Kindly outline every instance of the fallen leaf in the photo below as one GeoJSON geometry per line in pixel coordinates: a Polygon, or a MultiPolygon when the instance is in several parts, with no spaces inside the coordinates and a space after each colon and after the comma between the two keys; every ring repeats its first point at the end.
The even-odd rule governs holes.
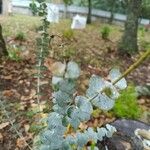
{"type": "Polygon", "coordinates": [[[25,148],[27,146],[26,143],[25,138],[18,138],[16,143],[17,147],[21,148],[25,148]]]}
{"type": "Polygon", "coordinates": [[[7,75],[9,76],[2,76],[2,79],[9,80],[13,79],[12,78],[12,75],[7,75]]]}
{"type": "Polygon", "coordinates": [[[46,58],[45,61],[44,66],[45,66],[50,70],[51,70],[51,66],[54,62],[54,60],[49,58],[46,58]]]}
{"type": "Polygon", "coordinates": [[[5,123],[0,124],[0,130],[6,127],[10,124],[9,122],[5,122],[5,123]]]}
{"type": "Polygon", "coordinates": [[[29,96],[21,96],[21,100],[24,101],[29,100],[35,98],[36,98],[36,90],[33,89],[32,88],[29,96]]]}
{"type": "Polygon", "coordinates": [[[87,124],[83,123],[80,123],[79,128],[83,131],[87,129],[88,128],[87,124]]]}
{"type": "Polygon", "coordinates": [[[51,69],[52,74],[56,76],[63,76],[65,72],[66,66],[67,65],[60,62],[55,62],[57,63],[52,64],[51,69]]]}
{"type": "Polygon", "coordinates": [[[24,124],[24,128],[26,133],[28,133],[29,129],[30,129],[30,125],[28,124],[24,124]]]}
{"type": "Polygon", "coordinates": [[[1,132],[0,135],[0,143],[3,143],[3,136],[1,132]]]}
{"type": "Polygon", "coordinates": [[[14,94],[13,90],[7,90],[3,91],[2,95],[3,93],[3,96],[10,97],[14,95],[14,94]]]}
{"type": "Polygon", "coordinates": [[[50,83],[47,81],[41,81],[40,84],[40,86],[50,83]]]}
{"type": "Polygon", "coordinates": [[[51,60],[50,63],[48,60],[47,63],[46,61],[44,65],[51,71],[54,76],[63,76],[65,72],[66,66],[66,64],[59,62],[55,62],[54,64],[51,60]]]}

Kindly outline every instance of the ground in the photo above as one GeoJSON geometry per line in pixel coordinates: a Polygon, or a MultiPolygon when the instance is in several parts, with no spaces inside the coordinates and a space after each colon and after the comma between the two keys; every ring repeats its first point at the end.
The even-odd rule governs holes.
{"type": "MultiPolygon", "coordinates": [[[[0,21],[3,27],[3,33],[6,41],[7,47],[10,52],[9,58],[3,58],[0,62],[0,93],[4,100],[6,109],[10,118],[7,118],[6,113],[3,109],[1,110],[0,123],[0,150],[27,149],[23,140],[15,134],[8,121],[10,119],[11,119],[16,128],[20,131],[29,143],[32,144],[32,140],[35,134],[39,131],[39,127],[36,122],[39,116],[34,114],[36,110],[36,80],[33,75],[36,71],[35,67],[36,61],[36,37],[38,37],[38,28],[40,24],[40,19],[37,17],[32,17],[20,15],[15,15],[7,17],[0,16],[0,21]],[[21,36],[21,39],[16,37],[20,36],[21,36]]],[[[125,56],[121,56],[118,54],[117,47],[123,31],[123,26],[117,25],[113,25],[109,26],[111,30],[108,40],[101,39],[101,31],[105,23],[99,22],[95,22],[91,25],[88,25],[86,29],[73,31],[70,28],[71,20],[64,20],[57,24],[50,24],[49,35],[54,35],[49,47],[50,54],[45,63],[48,69],[44,73],[44,78],[42,81],[42,93],[44,93],[41,98],[45,114],[51,109],[51,78],[52,76],[50,71],[52,63],[56,61],[63,61],[74,60],[80,64],[82,71],[79,82],[78,93],[84,93],[84,92],[88,85],[88,79],[94,73],[106,78],[109,70],[115,66],[119,66],[122,72],[126,70],[129,66],[135,62],[138,57],[150,46],[149,40],[150,36],[149,31],[145,32],[142,26],[139,31],[139,38],[140,52],[132,57],[125,56]]],[[[147,59],[143,64],[130,74],[127,78],[128,83],[131,83],[137,85],[145,85],[150,83],[150,59],[147,59]]],[[[115,119],[115,116],[111,114],[102,112],[97,119],[93,119],[87,124],[96,126],[97,124],[102,125],[115,119]]],[[[150,105],[148,97],[142,97],[139,101],[140,105],[146,111],[150,105]]]]}

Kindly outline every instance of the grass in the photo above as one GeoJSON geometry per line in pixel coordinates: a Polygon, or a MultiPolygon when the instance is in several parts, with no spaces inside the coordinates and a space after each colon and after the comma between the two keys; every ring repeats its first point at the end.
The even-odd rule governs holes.
{"type": "Polygon", "coordinates": [[[135,87],[130,85],[126,90],[122,91],[121,95],[120,96],[116,101],[115,106],[113,109],[113,111],[115,115],[116,116],[120,118],[136,119],[138,119],[140,117],[141,113],[140,107],[139,106],[137,102],[137,93],[135,91],[135,87]]]}

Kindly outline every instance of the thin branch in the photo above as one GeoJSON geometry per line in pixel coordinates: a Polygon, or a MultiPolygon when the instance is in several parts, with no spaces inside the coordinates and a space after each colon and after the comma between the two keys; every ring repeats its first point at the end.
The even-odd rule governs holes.
{"type": "MultiPolygon", "coordinates": [[[[150,49],[146,51],[139,59],[126,70],[121,76],[112,83],[114,85],[123,78],[125,77],[138,67],[145,59],[149,57],[150,53],[150,49]]],[[[97,97],[101,91],[98,92],[98,93],[88,100],[91,101],[97,97]]]]}
{"type": "Polygon", "coordinates": [[[5,114],[5,115],[7,118],[10,124],[18,136],[19,138],[23,139],[27,147],[31,150],[33,150],[30,146],[26,141],[22,134],[22,133],[19,132],[14,125],[14,124],[10,117],[9,116],[8,112],[6,111],[5,106],[4,106],[2,101],[0,99],[0,104],[5,114]]]}
{"type": "Polygon", "coordinates": [[[139,59],[126,70],[122,75],[123,76],[121,76],[113,82],[113,86],[114,85],[123,78],[125,77],[138,67],[150,54],[150,49],[146,51],[139,59]]]}

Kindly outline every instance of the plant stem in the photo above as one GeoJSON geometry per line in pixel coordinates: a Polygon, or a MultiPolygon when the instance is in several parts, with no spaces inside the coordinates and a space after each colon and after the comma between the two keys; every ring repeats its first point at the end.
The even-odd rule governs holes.
{"type": "Polygon", "coordinates": [[[10,124],[16,133],[19,137],[19,138],[23,139],[23,140],[28,148],[31,150],[33,150],[30,146],[26,141],[22,134],[22,133],[19,132],[14,125],[13,121],[11,120],[8,113],[5,108],[5,106],[4,106],[2,101],[0,99],[0,104],[5,114],[5,115],[7,118],[10,124]]]}
{"type": "MultiPolygon", "coordinates": [[[[37,85],[37,101],[39,108],[40,113],[42,110],[41,109],[40,100],[40,96],[41,88],[40,90],[41,86],[40,84],[41,82],[41,76],[40,78],[41,72],[42,61],[43,62],[42,60],[43,54],[43,45],[40,50],[40,56],[38,64],[39,69],[38,67],[38,72],[37,85]]],[[[43,44],[43,37],[42,39],[42,46],[43,44]]]]}
{"type": "Polygon", "coordinates": [[[113,82],[113,86],[114,85],[123,78],[125,77],[139,66],[150,54],[150,49],[146,51],[139,59],[126,70],[120,77],[113,82]]]}
{"type": "MultiPolygon", "coordinates": [[[[113,86],[114,85],[123,78],[125,77],[140,65],[150,54],[150,49],[146,51],[139,59],[126,70],[120,77],[113,82],[113,86]]],[[[97,94],[93,96],[93,97],[88,100],[91,101],[97,97],[101,91],[100,91],[98,92],[97,93],[97,94]]]]}

